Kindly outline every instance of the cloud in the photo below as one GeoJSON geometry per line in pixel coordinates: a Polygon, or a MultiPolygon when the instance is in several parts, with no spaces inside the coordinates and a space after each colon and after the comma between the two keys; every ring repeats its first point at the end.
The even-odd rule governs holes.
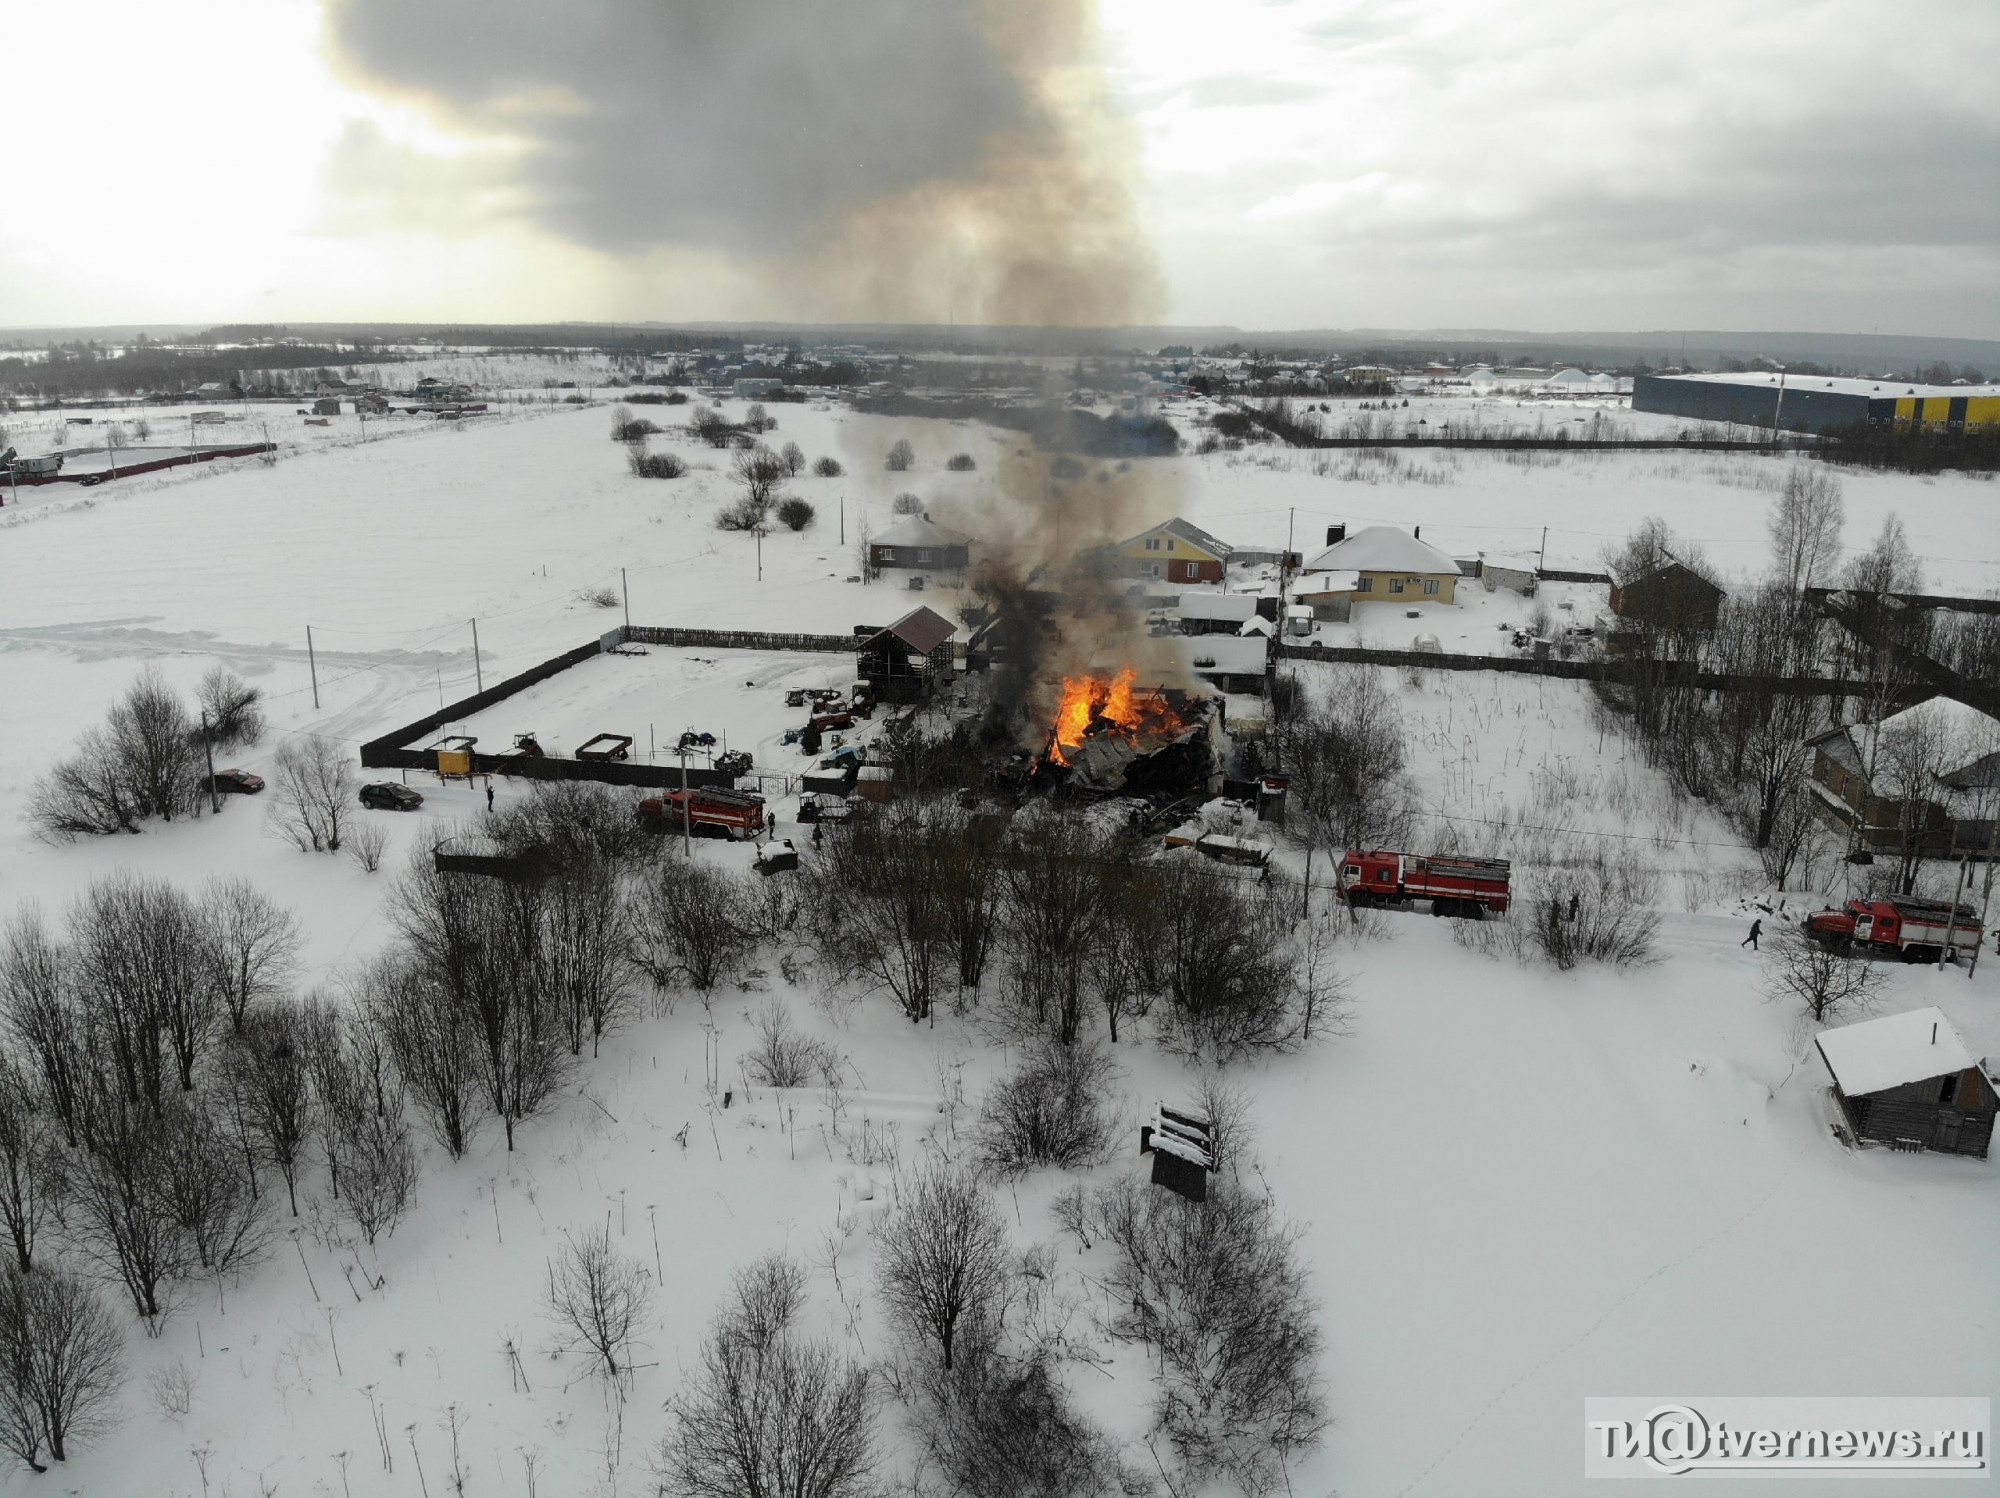
{"type": "MultiPolygon", "coordinates": [[[[415,105],[440,126],[482,146],[476,164],[435,169],[447,190],[409,213],[434,224],[456,212],[517,214],[564,242],[636,262],[662,250],[702,249],[760,266],[781,300],[816,314],[1076,322],[1128,321],[1154,299],[1158,279],[1132,207],[1130,150],[1094,62],[1095,14],[1085,0],[785,0],[726,5],[683,0],[567,0],[560,6],[517,0],[326,0],[326,47],[348,77],[367,90],[415,105]]],[[[404,197],[371,181],[420,180],[428,167],[351,131],[329,181],[349,199],[383,212],[404,197]]]]}

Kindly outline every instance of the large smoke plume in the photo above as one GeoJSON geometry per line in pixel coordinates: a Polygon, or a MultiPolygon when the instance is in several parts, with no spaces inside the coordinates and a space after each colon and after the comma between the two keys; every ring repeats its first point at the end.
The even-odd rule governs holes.
{"type": "Polygon", "coordinates": [[[655,249],[708,250],[754,266],[783,314],[803,318],[1082,326],[1128,325],[1157,315],[1160,281],[1133,202],[1134,140],[1114,108],[1098,56],[1094,7],[1085,0],[778,0],[724,6],[703,0],[438,0],[325,0],[329,51],[362,86],[413,103],[446,128],[493,146],[514,201],[547,233],[613,256],[642,257],[655,249]]]}

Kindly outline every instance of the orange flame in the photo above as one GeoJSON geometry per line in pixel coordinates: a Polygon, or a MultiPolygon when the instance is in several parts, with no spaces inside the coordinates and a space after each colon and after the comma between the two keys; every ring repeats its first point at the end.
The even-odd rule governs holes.
{"type": "Polygon", "coordinates": [[[1057,763],[1070,764],[1069,752],[1079,748],[1095,724],[1098,732],[1114,732],[1132,744],[1145,732],[1171,732],[1181,726],[1179,716],[1156,695],[1140,700],[1135,693],[1136,669],[1126,665],[1109,678],[1092,674],[1063,678],[1063,692],[1055,718],[1051,756],[1057,763]]]}

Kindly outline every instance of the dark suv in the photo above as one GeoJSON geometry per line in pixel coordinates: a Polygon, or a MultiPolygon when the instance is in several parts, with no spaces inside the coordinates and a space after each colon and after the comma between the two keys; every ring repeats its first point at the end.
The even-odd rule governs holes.
{"type": "Polygon", "coordinates": [[[378,782],[363,786],[359,793],[360,802],[365,807],[388,810],[413,811],[420,807],[423,801],[421,794],[401,784],[392,782],[378,782]]]}

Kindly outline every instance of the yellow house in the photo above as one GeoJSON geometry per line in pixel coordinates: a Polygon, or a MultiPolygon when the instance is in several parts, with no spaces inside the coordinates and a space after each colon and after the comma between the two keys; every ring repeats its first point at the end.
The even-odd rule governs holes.
{"type": "Polygon", "coordinates": [[[1233,547],[1177,516],[1109,549],[1118,560],[1118,570],[1125,575],[1177,583],[1222,581],[1233,547]]]}
{"type": "Polygon", "coordinates": [[[1454,603],[1459,571],[1455,560],[1412,534],[1387,525],[1362,528],[1307,561],[1294,590],[1300,602],[1313,604],[1343,598],[1352,603],[1383,602],[1409,602],[1454,603]]]}

